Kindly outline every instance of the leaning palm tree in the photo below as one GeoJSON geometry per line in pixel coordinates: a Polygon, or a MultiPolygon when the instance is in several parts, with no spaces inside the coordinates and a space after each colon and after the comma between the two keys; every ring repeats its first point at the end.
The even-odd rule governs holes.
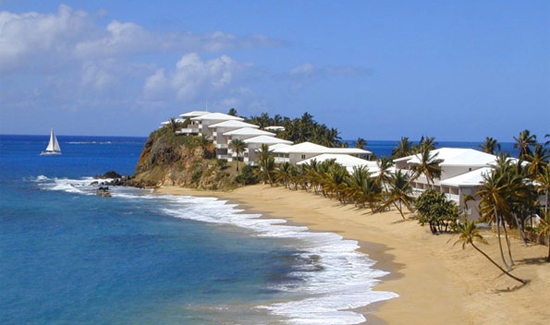
{"type": "Polygon", "coordinates": [[[492,170],[490,174],[483,175],[484,180],[483,180],[481,188],[475,194],[481,198],[479,206],[483,221],[490,223],[496,222],[497,230],[497,234],[500,254],[504,265],[509,270],[511,269],[504,256],[501,239],[501,230],[500,226],[506,227],[503,216],[510,213],[511,208],[508,201],[509,185],[505,182],[503,174],[497,170],[492,170]]]}
{"type": "Polygon", "coordinates": [[[414,174],[414,179],[418,178],[423,174],[426,178],[427,183],[430,187],[430,180],[433,185],[435,178],[440,178],[441,174],[441,168],[438,164],[442,161],[437,159],[438,153],[431,154],[431,149],[427,146],[421,148],[421,151],[418,155],[419,160],[420,160],[418,164],[413,164],[411,168],[414,174]]]}
{"type": "Polygon", "coordinates": [[[286,188],[288,188],[290,183],[292,172],[293,165],[292,165],[288,162],[284,162],[278,166],[275,171],[275,178],[278,182],[282,183],[285,187],[286,188]]]}
{"type": "Polygon", "coordinates": [[[483,151],[490,154],[494,155],[496,152],[501,150],[501,146],[496,139],[495,139],[491,137],[486,137],[485,141],[482,145],[478,145],[479,148],[483,151]]]}
{"type": "Polygon", "coordinates": [[[481,243],[488,244],[486,240],[482,237],[475,223],[467,220],[463,223],[458,225],[458,229],[459,239],[455,242],[455,246],[458,243],[462,243],[462,248],[465,249],[466,245],[470,244],[475,249],[490,261],[494,265],[505,274],[511,278],[523,284],[528,282],[515,276],[505,270],[492,259],[484,252],[478,247],[475,244],[476,241],[481,243]]]}
{"type": "Polygon", "coordinates": [[[519,148],[519,158],[523,160],[527,157],[525,156],[531,155],[531,146],[535,146],[537,143],[536,139],[536,135],[531,135],[529,130],[526,129],[520,133],[518,137],[513,137],[516,142],[514,145],[514,148],[519,148]]]}
{"type": "Polygon", "coordinates": [[[246,145],[245,144],[242,140],[238,139],[233,139],[229,144],[229,148],[233,150],[235,153],[237,157],[237,171],[239,171],[239,158],[245,150],[246,145]]]}
{"type": "Polygon", "coordinates": [[[412,188],[410,185],[410,178],[404,173],[399,169],[391,178],[389,185],[390,191],[386,194],[387,198],[381,209],[386,209],[393,205],[395,206],[400,213],[403,219],[406,219],[404,215],[402,206],[405,205],[409,211],[412,211],[412,204],[414,201],[412,194],[412,188]]]}
{"type": "Polygon", "coordinates": [[[409,156],[412,152],[413,147],[413,143],[409,141],[409,137],[401,137],[401,140],[397,143],[397,147],[393,148],[392,151],[392,157],[395,159],[404,157],[409,156]]]}

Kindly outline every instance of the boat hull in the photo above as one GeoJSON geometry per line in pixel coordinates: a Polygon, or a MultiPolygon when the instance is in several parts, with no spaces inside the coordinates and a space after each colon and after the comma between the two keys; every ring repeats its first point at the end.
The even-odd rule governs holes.
{"type": "Polygon", "coordinates": [[[61,155],[61,152],[49,152],[45,151],[47,152],[42,152],[41,151],[40,156],[46,156],[57,155],[61,155]]]}

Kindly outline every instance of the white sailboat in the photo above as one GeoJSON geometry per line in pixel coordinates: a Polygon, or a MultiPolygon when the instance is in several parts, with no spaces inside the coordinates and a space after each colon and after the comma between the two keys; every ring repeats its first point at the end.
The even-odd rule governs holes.
{"type": "Polygon", "coordinates": [[[41,155],[61,155],[61,150],[57,139],[54,133],[53,129],[51,129],[50,141],[45,151],[41,152],[40,156],[41,155]]]}

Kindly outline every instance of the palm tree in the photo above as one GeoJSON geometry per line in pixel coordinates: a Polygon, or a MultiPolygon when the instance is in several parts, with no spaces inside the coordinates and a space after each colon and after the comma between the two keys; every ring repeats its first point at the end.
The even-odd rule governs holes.
{"type": "Polygon", "coordinates": [[[389,157],[383,157],[378,161],[379,173],[376,179],[380,186],[386,188],[386,184],[390,182],[391,177],[391,173],[390,168],[394,165],[393,160],[389,157]]]}
{"type": "Polygon", "coordinates": [[[412,211],[412,204],[414,201],[412,194],[412,188],[410,185],[410,180],[408,176],[400,170],[392,175],[389,185],[390,190],[387,194],[388,196],[385,203],[382,207],[383,210],[393,205],[397,208],[401,215],[404,220],[405,218],[403,211],[402,206],[403,204],[410,211],[412,211]]]}
{"type": "Polygon", "coordinates": [[[525,160],[526,156],[531,155],[531,146],[535,146],[537,143],[536,139],[536,135],[531,135],[529,130],[526,129],[520,133],[518,137],[513,137],[516,142],[514,145],[514,148],[519,148],[519,157],[521,160],[525,160]]]}
{"type": "Polygon", "coordinates": [[[288,162],[283,162],[283,163],[279,165],[275,172],[275,177],[278,182],[282,182],[286,189],[287,188],[288,188],[290,181],[292,173],[292,168],[295,167],[288,162]]]}
{"type": "Polygon", "coordinates": [[[397,147],[393,148],[392,151],[392,157],[395,159],[404,157],[409,156],[412,152],[413,147],[413,143],[409,141],[409,137],[401,137],[401,140],[397,143],[397,147]]]}
{"type": "Polygon", "coordinates": [[[417,149],[420,153],[423,149],[427,148],[430,150],[434,150],[436,145],[438,144],[435,140],[435,138],[422,135],[421,138],[417,147],[417,149]]]}
{"type": "Polygon", "coordinates": [[[244,152],[246,146],[244,142],[242,140],[238,139],[232,139],[230,143],[229,144],[229,148],[233,150],[235,153],[237,157],[237,171],[239,171],[239,159],[240,155],[244,152]]]}
{"type": "Polygon", "coordinates": [[[367,141],[364,139],[359,137],[356,142],[355,144],[355,148],[365,149],[364,148],[366,145],[367,147],[367,141]]]}
{"type": "Polygon", "coordinates": [[[237,115],[237,110],[234,108],[230,108],[230,111],[229,109],[228,115],[235,116],[237,115]]]}
{"type": "Polygon", "coordinates": [[[550,262],[550,213],[547,211],[543,214],[544,218],[539,218],[540,222],[539,226],[535,229],[539,236],[542,237],[546,237],[547,243],[549,249],[548,251],[547,262],[550,262]]]}
{"type": "Polygon", "coordinates": [[[503,263],[509,271],[511,268],[506,261],[502,247],[500,225],[502,224],[505,228],[505,223],[502,214],[509,214],[511,209],[508,203],[508,192],[509,186],[504,181],[502,173],[499,173],[498,170],[494,170],[489,174],[483,176],[482,187],[476,192],[476,196],[482,197],[479,204],[482,217],[482,221],[485,221],[489,223],[496,222],[497,228],[497,233],[500,253],[503,263]]]}
{"type": "Polygon", "coordinates": [[[546,164],[546,165],[542,171],[542,172],[538,174],[536,180],[537,184],[536,186],[537,190],[541,193],[544,193],[545,197],[545,213],[548,213],[549,201],[548,203],[549,198],[550,186],[550,164],[546,164]]]}
{"type": "Polygon", "coordinates": [[[421,151],[418,155],[420,162],[411,166],[411,169],[414,173],[414,179],[419,178],[423,173],[426,179],[428,186],[430,186],[430,180],[433,184],[435,178],[440,178],[441,174],[441,168],[438,164],[442,161],[437,159],[438,152],[432,155],[429,146],[421,146],[421,151]]]}
{"type": "Polygon", "coordinates": [[[175,118],[170,118],[168,126],[171,131],[175,133],[177,131],[182,127],[181,123],[175,118]]]}
{"type": "Polygon", "coordinates": [[[259,173],[260,178],[265,182],[269,182],[270,185],[273,185],[274,177],[275,165],[275,161],[273,157],[273,152],[269,150],[269,146],[266,144],[262,144],[260,150],[258,151],[259,173]]]}
{"type": "Polygon", "coordinates": [[[495,139],[491,137],[486,137],[485,141],[482,145],[478,145],[479,148],[483,151],[490,154],[495,154],[497,150],[499,151],[501,150],[501,146],[496,139],[495,139]]]}
{"type": "Polygon", "coordinates": [[[377,209],[379,204],[383,201],[383,192],[381,184],[374,178],[368,177],[363,184],[361,196],[363,201],[364,201],[368,204],[370,209],[372,213],[375,213],[377,209]]]}
{"type": "Polygon", "coordinates": [[[470,244],[475,249],[490,261],[494,265],[505,274],[511,278],[523,284],[528,283],[524,280],[516,277],[505,270],[492,259],[484,252],[480,248],[476,246],[474,242],[478,241],[485,244],[488,244],[486,240],[482,237],[475,223],[467,220],[458,226],[459,239],[455,242],[455,246],[458,243],[462,243],[462,248],[465,249],[466,245],[470,244]]]}
{"type": "Polygon", "coordinates": [[[545,165],[548,165],[548,161],[547,161],[550,156],[546,148],[544,148],[541,144],[537,144],[531,154],[527,155],[526,159],[529,163],[527,170],[531,177],[531,178],[536,179],[538,174],[542,173],[545,165]]]}

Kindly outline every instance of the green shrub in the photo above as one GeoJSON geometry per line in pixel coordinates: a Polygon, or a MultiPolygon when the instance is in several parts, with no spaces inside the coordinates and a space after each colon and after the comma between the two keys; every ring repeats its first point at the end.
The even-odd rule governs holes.
{"type": "Polygon", "coordinates": [[[241,173],[236,177],[236,181],[241,184],[246,185],[257,184],[258,180],[255,174],[254,169],[253,167],[246,165],[241,169],[241,173]]]}
{"type": "Polygon", "coordinates": [[[425,191],[416,199],[414,204],[417,211],[417,217],[421,225],[429,224],[431,232],[435,234],[443,232],[454,231],[457,223],[460,217],[460,214],[458,208],[454,202],[447,200],[443,194],[430,189],[425,191]]]}

